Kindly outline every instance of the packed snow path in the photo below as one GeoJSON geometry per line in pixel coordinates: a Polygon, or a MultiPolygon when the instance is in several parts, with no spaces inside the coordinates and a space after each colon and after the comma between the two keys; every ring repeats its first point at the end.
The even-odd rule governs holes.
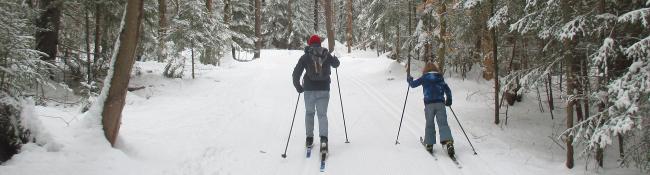
{"type": "MultiPolygon", "coordinates": [[[[291,83],[291,71],[302,51],[267,51],[261,59],[245,64],[236,64],[222,71],[204,72],[197,81],[186,81],[179,87],[160,97],[154,97],[141,105],[134,105],[126,108],[121,135],[123,140],[143,158],[169,165],[171,174],[297,174],[318,174],[319,161],[318,154],[309,159],[305,158],[304,102],[301,97],[286,160],[281,158],[284,148],[298,94],[291,83]]],[[[394,145],[406,84],[401,76],[390,82],[388,71],[391,60],[386,60],[343,57],[339,73],[350,143],[346,144],[338,92],[336,85],[336,75],[332,75],[333,80],[328,114],[330,130],[330,153],[327,170],[328,174],[429,174],[433,172],[440,174],[496,174],[480,156],[473,156],[461,132],[454,127],[454,134],[457,139],[457,153],[465,168],[459,170],[443,154],[440,146],[436,147],[441,157],[437,162],[423,150],[418,140],[424,128],[424,120],[420,91],[413,89],[405,118],[399,145],[394,145]]]]}
{"type": "MultiPolygon", "coordinates": [[[[220,71],[208,71],[200,75],[198,80],[184,81],[179,87],[166,89],[165,96],[155,96],[140,105],[133,105],[126,108],[121,135],[126,144],[143,158],[168,165],[170,174],[305,174],[318,174],[318,155],[305,160],[304,135],[304,102],[301,97],[286,160],[281,158],[284,148],[298,94],[292,85],[291,72],[302,51],[265,51],[261,59],[243,64],[234,64],[220,71]]],[[[394,63],[388,59],[342,57],[339,73],[350,143],[346,145],[335,75],[333,75],[329,109],[330,143],[330,156],[328,162],[327,173],[332,174],[444,174],[501,174],[480,156],[474,156],[454,120],[449,120],[455,136],[458,156],[464,168],[459,170],[444,156],[440,146],[436,147],[441,158],[436,161],[423,150],[418,140],[424,129],[424,119],[421,89],[412,90],[404,122],[399,145],[394,145],[401,109],[406,87],[402,72],[391,74],[389,70],[396,69],[394,63]]],[[[455,106],[462,106],[463,100],[457,100],[455,106]]],[[[462,99],[461,91],[456,91],[458,99],[462,99]]]]}
{"type": "MultiPolygon", "coordinates": [[[[305,159],[304,100],[300,100],[286,160],[282,156],[298,94],[292,85],[291,72],[303,51],[263,50],[261,59],[244,63],[228,62],[220,67],[198,66],[197,79],[167,79],[161,77],[162,63],[136,63],[144,73],[131,79],[132,86],[147,86],[145,90],[128,93],[121,129],[116,148],[110,148],[98,127],[85,127],[83,115],[77,113],[78,107],[36,107],[36,116],[60,116],[71,123],[69,127],[58,118],[42,117],[45,128],[61,146],[47,149],[31,144],[26,145],[21,153],[0,167],[0,175],[11,174],[162,174],[169,175],[232,174],[299,175],[320,174],[318,148],[315,148],[311,158],[305,159]]],[[[438,156],[437,161],[427,154],[419,142],[424,130],[424,118],[421,88],[411,89],[398,146],[394,144],[407,85],[403,66],[391,60],[359,52],[341,55],[339,73],[349,139],[351,143],[346,144],[336,79],[333,71],[328,115],[330,152],[325,174],[349,175],[370,174],[449,174],[585,174],[584,168],[565,169],[563,150],[549,139],[563,129],[562,119],[550,120],[547,113],[539,113],[535,100],[528,100],[511,109],[510,126],[497,126],[493,124],[490,84],[478,78],[463,80],[452,77],[446,79],[454,95],[453,107],[479,154],[475,156],[452,115],[448,111],[448,120],[454,136],[457,156],[463,168],[458,169],[437,143],[435,148],[438,156]]],[[[640,172],[617,169],[613,162],[597,172],[608,174],[636,174],[640,172]]],[[[584,160],[578,159],[577,165],[584,165],[584,160]]]]}

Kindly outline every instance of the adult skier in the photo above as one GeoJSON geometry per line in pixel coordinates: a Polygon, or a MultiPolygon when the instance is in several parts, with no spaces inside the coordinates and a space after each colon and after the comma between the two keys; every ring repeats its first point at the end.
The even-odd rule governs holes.
{"type": "Polygon", "coordinates": [[[426,149],[429,153],[433,153],[433,146],[436,142],[436,133],[434,120],[436,121],[440,132],[440,142],[447,150],[450,157],[454,157],[454,151],[453,140],[450,129],[448,125],[445,106],[451,106],[452,102],[452,97],[450,88],[445,82],[443,77],[437,65],[428,61],[423,69],[423,73],[421,77],[415,80],[408,74],[407,81],[410,87],[415,88],[421,85],[423,86],[426,124],[424,144],[426,149]]]}
{"type": "Polygon", "coordinates": [[[328,126],[327,111],[329,99],[329,94],[331,79],[330,80],[331,67],[336,68],[341,64],[337,57],[331,55],[326,48],[321,47],[321,38],[317,35],[312,35],[307,42],[308,46],[304,50],[305,53],[300,58],[293,71],[293,83],[298,93],[304,93],[305,108],[306,146],[310,151],[314,140],[314,115],[316,114],[318,118],[321,153],[327,154],[328,148],[328,126]],[[303,82],[301,86],[300,79],[302,76],[303,82]],[[304,70],[305,72],[304,77],[302,75],[304,70]]]}

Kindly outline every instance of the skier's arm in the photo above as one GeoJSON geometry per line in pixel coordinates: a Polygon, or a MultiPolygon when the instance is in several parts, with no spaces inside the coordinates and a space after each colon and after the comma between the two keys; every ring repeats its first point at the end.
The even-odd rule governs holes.
{"type": "Polygon", "coordinates": [[[419,86],[422,85],[422,80],[424,76],[419,78],[415,80],[413,80],[413,77],[409,76],[407,78],[407,82],[408,82],[410,87],[414,88],[419,86]]]}
{"type": "Polygon", "coordinates": [[[298,62],[294,68],[292,75],[293,80],[293,84],[294,86],[297,90],[302,89],[302,87],[300,83],[300,79],[302,75],[305,68],[304,65],[302,57],[301,57],[298,62]]]}
{"type": "Polygon", "coordinates": [[[445,103],[449,106],[451,106],[452,100],[452,96],[451,91],[449,87],[446,83],[443,82],[443,90],[445,94],[446,98],[446,99],[445,103]]]}

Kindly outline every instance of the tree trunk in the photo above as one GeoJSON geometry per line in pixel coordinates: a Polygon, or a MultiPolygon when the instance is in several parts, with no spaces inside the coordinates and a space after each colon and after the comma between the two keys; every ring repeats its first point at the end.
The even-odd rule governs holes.
{"type": "MultiPolygon", "coordinates": [[[[101,55],[102,50],[101,47],[103,39],[104,32],[103,28],[104,22],[103,18],[104,16],[103,5],[96,2],[95,7],[95,38],[94,45],[93,64],[94,62],[93,70],[97,71],[99,66],[98,63],[101,58],[102,54],[101,55]]],[[[92,79],[97,78],[95,74],[92,79]]]]}
{"type": "Polygon", "coordinates": [[[212,2],[214,1],[210,0],[206,0],[206,8],[209,13],[213,12],[212,11],[212,2]]]}
{"type": "Polygon", "coordinates": [[[318,1],[320,0],[314,0],[314,33],[318,33],[319,29],[318,24],[319,23],[318,16],[318,1]]]}
{"type": "MultiPolygon", "coordinates": [[[[232,15],[233,17],[232,11],[233,13],[232,9],[231,0],[224,0],[224,22],[228,27],[228,28],[232,30],[231,25],[232,15]]],[[[231,43],[231,50],[232,58],[237,59],[238,59],[236,56],[236,49],[234,45],[234,44],[231,43]]],[[[235,41],[230,41],[233,42],[235,41]]]]}
{"type": "Polygon", "coordinates": [[[40,51],[48,55],[46,56],[42,56],[41,59],[49,62],[54,64],[57,54],[57,49],[59,42],[58,38],[60,25],[61,13],[61,9],[63,1],[57,0],[42,0],[39,5],[42,12],[39,18],[36,23],[36,26],[41,29],[47,29],[45,30],[39,30],[36,35],[36,50],[40,51]]]}
{"type": "Polygon", "coordinates": [[[554,101],[552,83],[552,77],[550,72],[548,75],[547,73],[547,94],[549,109],[552,112],[554,109],[554,101]]]}
{"type": "Polygon", "coordinates": [[[624,149],[625,151],[624,144],[624,140],[623,135],[619,133],[618,135],[619,149],[619,155],[621,160],[625,160],[624,157],[625,159],[624,149]]]}
{"type": "MultiPolygon", "coordinates": [[[[566,117],[566,122],[567,128],[572,128],[574,125],[574,110],[576,106],[575,93],[577,85],[577,74],[576,69],[580,61],[575,57],[573,50],[576,45],[577,41],[573,39],[569,38],[562,41],[563,47],[563,55],[565,63],[566,73],[567,98],[566,117]]],[[[570,169],[574,167],[574,156],[573,139],[573,135],[569,134],[566,138],[566,145],[567,151],[566,166],[570,169]]],[[[563,21],[569,21],[570,19],[571,3],[567,0],[560,0],[560,6],[562,13],[563,11],[562,18],[563,21]]]]}
{"type": "Polygon", "coordinates": [[[260,58],[261,47],[262,43],[261,28],[261,0],[255,0],[255,30],[255,38],[256,36],[255,44],[254,59],[260,58]]]}
{"type": "Polygon", "coordinates": [[[191,67],[192,79],[195,79],[195,60],[194,47],[194,43],[192,40],[191,49],[191,67]]]}
{"type": "MultiPolygon", "coordinates": [[[[566,120],[567,128],[573,128],[573,117],[575,104],[575,100],[572,99],[574,94],[573,92],[574,88],[573,80],[574,80],[573,70],[572,66],[567,66],[567,76],[566,80],[567,90],[567,96],[569,96],[566,109],[566,120]]],[[[572,135],[568,135],[566,139],[567,156],[566,165],[569,168],[573,168],[574,164],[574,153],[572,144],[573,140],[572,135]]],[[[572,54],[568,53],[564,56],[568,56],[569,62],[572,61],[571,55],[572,54]]],[[[566,48],[571,48],[566,46],[570,46],[569,44],[565,44],[565,49],[566,48]]],[[[569,50],[564,52],[570,52],[569,50]]],[[[570,65],[569,63],[565,65],[570,65]]]]}
{"type": "MultiPolygon", "coordinates": [[[[204,51],[201,55],[204,64],[206,64],[217,65],[219,61],[218,60],[215,56],[214,51],[212,46],[208,46],[203,48],[205,49],[204,51]]],[[[211,0],[206,0],[206,7],[208,15],[208,18],[212,18],[213,8],[213,1],[211,0]]],[[[193,53],[194,45],[194,41],[192,41],[192,51],[193,53]]],[[[194,61],[194,60],[195,59],[191,60],[194,61]]],[[[194,63],[195,62],[191,63],[194,64],[194,63]]],[[[191,70],[194,71],[194,69],[191,70]]],[[[194,74],[193,77],[194,79],[194,74]]]]}
{"type": "Polygon", "coordinates": [[[353,34],[353,22],[352,24],[353,18],[353,7],[352,0],[347,0],[347,30],[346,37],[347,41],[348,53],[351,53],[352,42],[353,34]]]}
{"type": "Polygon", "coordinates": [[[159,4],[159,15],[160,19],[159,19],[158,40],[158,48],[159,46],[158,53],[158,57],[157,61],[160,62],[165,62],[167,56],[166,49],[167,51],[166,46],[165,41],[166,43],[167,26],[167,22],[166,13],[167,5],[166,0],[158,0],[159,4]]]}
{"type": "MultiPolygon", "coordinates": [[[[492,52],[494,72],[494,88],[495,92],[494,97],[495,97],[494,101],[495,105],[495,118],[494,122],[498,125],[500,123],[499,118],[499,107],[500,109],[499,101],[499,97],[500,87],[498,69],[499,69],[498,64],[497,36],[496,27],[493,27],[493,28],[489,30],[492,36],[492,42],[491,44],[492,48],[492,52]]],[[[495,16],[495,12],[496,0],[491,0],[490,6],[491,10],[491,16],[495,16]]]]}
{"type": "Polygon", "coordinates": [[[445,73],[445,66],[446,62],[445,61],[447,46],[448,41],[447,40],[447,19],[446,21],[447,11],[446,2],[443,0],[444,1],[439,1],[440,4],[438,14],[440,16],[439,23],[439,31],[440,39],[442,46],[438,47],[437,56],[439,68],[441,73],[445,73]]]}
{"type": "Polygon", "coordinates": [[[590,80],[587,69],[588,69],[588,62],[587,64],[588,59],[587,58],[583,58],[581,62],[581,68],[583,80],[582,82],[583,92],[583,106],[585,119],[590,117],[590,104],[589,95],[591,92],[590,86],[591,88],[590,80]]]}
{"type": "Polygon", "coordinates": [[[119,37],[119,48],[115,52],[113,68],[113,75],[109,75],[110,81],[107,97],[104,102],[102,113],[102,122],[105,135],[109,142],[114,146],[119,131],[124,104],[131,70],[135,59],[136,48],[138,44],[140,27],[143,14],[143,0],[128,0],[126,8],[126,13],[123,19],[124,25],[119,37]]]}
{"type": "Polygon", "coordinates": [[[287,49],[291,49],[291,42],[293,30],[293,16],[292,1],[294,0],[288,0],[287,10],[288,16],[287,36],[286,43],[287,49]]]}
{"type": "Polygon", "coordinates": [[[400,54],[401,42],[400,38],[401,40],[401,34],[400,36],[401,32],[400,25],[397,25],[397,35],[395,51],[396,59],[401,61],[400,54]]]}
{"type": "Polygon", "coordinates": [[[90,8],[86,8],[85,11],[85,18],[86,42],[86,53],[87,59],[86,57],[87,63],[87,83],[90,85],[92,78],[91,72],[92,68],[91,63],[91,53],[90,46],[91,42],[90,35],[90,17],[89,13],[90,8]]]}
{"type": "Polygon", "coordinates": [[[335,34],[332,17],[334,14],[332,7],[331,0],[324,0],[320,3],[323,3],[325,9],[326,29],[328,41],[328,48],[330,53],[334,52],[335,40],[335,34]]]}

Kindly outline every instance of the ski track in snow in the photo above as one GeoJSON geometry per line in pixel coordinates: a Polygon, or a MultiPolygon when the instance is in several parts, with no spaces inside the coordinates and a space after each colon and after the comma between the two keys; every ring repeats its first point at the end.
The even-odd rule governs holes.
{"type": "MultiPolygon", "coordinates": [[[[87,143],[87,139],[99,136],[80,133],[73,127],[54,127],[56,120],[45,120],[47,127],[60,142],[66,146],[59,152],[48,152],[41,149],[28,149],[0,167],[0,175],[11,174],[114,174],[160,174],[167,175],[188,174],[266,174],[289,175],[331,174],[407,174],[411,175],[428,174],[490,174],[590,174],[577,167],[572,170],[564,169],[562,161],[549,161],[543,158],[535,158],[539,153],[519,148],[527,146],[522,142],[509,148],[508,136],[497,136],[502,131],[488,122],[481,123],[492,115],[486,113],[490,106],[484,106],[485,101],[471,101],[466,95],[476,88],[474,83],[452,79],[448,81],[454,93],[454,106],[470,137],[479,154],[475,156],[450,111],[448,111],[448,120],[455,141],[456,153],[462,169],[457,168],[438,143],[434,148],[438,160],[427,154],[418,139],[424,135],[424,117],[421,87],[410,90],[398,145],[394,144],[401,115],[406,87],[404,70],[393,70],[401,67],[391,60],[369,56],[365,58],[358,53],[342,55],[339,75],[348,134],[350,143],[346,144],[335,72],[333,72],[328,112],[330,153],[324,173],[319,172],[320,154],[317,137],[311,158],[305,158],[304,97],[300,99],[286,159],[281,158],[285,145],[298,95],[292,85],[291,72],[303,51],[263,50],[261,59],[245,63],[225,63],[220,67],[199,65],[196,79],[164,79],[160,74],[163,65],[156,63],[137,63],[154,72],[133,78],[131,83],[147,85],[146,90],[129,93],[116,149],[110,148],[104,140],[87,143]],[[108,152],[97,156],[97,152],[108,152]],[[528,153],[532,155],[511,155],[528,153]]],[[[39,112],[54,113],[54,108],[44,108],[39,112]]],[[[635,171],[622,171],[621,175],[635,171]]],[[[319,129],[316,121],[315,135],[319,129]]],[[[61,116],[70,112],[59,112],[61,116]]]]}

